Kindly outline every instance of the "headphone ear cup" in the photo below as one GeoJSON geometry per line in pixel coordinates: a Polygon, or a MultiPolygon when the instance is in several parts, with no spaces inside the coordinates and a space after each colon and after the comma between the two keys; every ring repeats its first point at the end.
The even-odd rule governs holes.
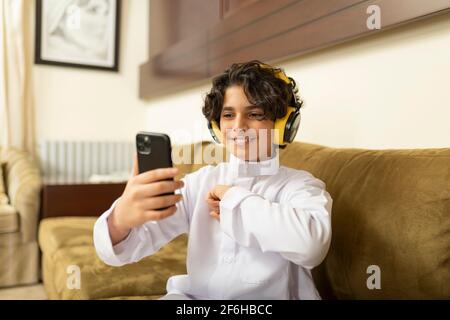
{"type": "Polygon", "coordinates": [[[297,110],[290,114],[288,120],[287,120],[285,129],[283,139],[285,143],[292,143],[298,131],[300,124],[301,117],[300,112],[297,110]]]}
{"type": "Polygon", "coordinates": [[[283,118],[277,119],[276,120],[274,126],[275,131],[274,140],[274,144],[279,145],[284,145],[289,142],[285,139],[286,135],[286,128],[288,127],[288,123],[289,119],[291,116],[296,110],[295,108],[289,106],[288,105],[286,114],[283,118]]]}
{"type": "Polygon", "coordinates": [[[211,121],[209,122],[208,123],[208,128],[212,137],[213,137],[214,141],[220,144],[221,142],[221,132],[218,125],[216,121],[211,121]]]}

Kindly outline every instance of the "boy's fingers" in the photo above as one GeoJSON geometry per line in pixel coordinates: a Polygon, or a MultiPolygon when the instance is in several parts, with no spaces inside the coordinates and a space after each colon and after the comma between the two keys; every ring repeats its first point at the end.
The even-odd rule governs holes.
{"type": "Polygon", "coordinates": [[[174,205],[178,202],[182,200],[182,195],[178,194],[173,194],[175,195],[162,195],[157,197],[153,197],[145,201],[145,207],[151,210],[156,210],[174,205]]]}
{"type": "Polygon", "coordinates": [[[155,221],[163,219],[172,215],[176,212],[177,208],[175,205],[173,205],[163,210],[157,210],[159,211],[154,210],[150,210],[146,212],[146,220],[151,221],[155,221]]]}
{"type": "Polygon", "coordinates": [[[179,189],[180,189],[184,186],[184,182],[181,180],[177,181],[164,181],[154,182],[149,184],[145,184],[139,185],[138,189],[142,197],[153,197],[170,193],[174,192],[179,189]]]}
{"type": "Polygon", "coordinates": [[[220,201],[218,200],[213,199],[211,198],[207,198],[206,200],[209,206],[210,205],[215,206],[219,206],[220,201]]]}
{"type": "Polygon", "coordinates": [[[132,173],[133,177],[138,175],[139,174],[138,165],[137,157],[137,153],[134,154],[133,162],[133,166],[132,173]]]}
{"type": "Polygon", "coordinates": [[[206,198],[207,201],[220,201],[220,200],[213,192],[209,191],[206,198]]]}
{"type": "Polygon", "coordinates": [[[218,220],[220,220],[220,214],[215,211],[211,211],[210,214],[212,217],[218,220]]]}
{"type": "Polygon", "coordinates": [[[149,183],[174,178],[178,173],[178,169],[176,168],[159,168],[161,169],[156,169],[145,172],[139,175],[137,179],[139,183],[144,183],[142,184],[149,183]]]}

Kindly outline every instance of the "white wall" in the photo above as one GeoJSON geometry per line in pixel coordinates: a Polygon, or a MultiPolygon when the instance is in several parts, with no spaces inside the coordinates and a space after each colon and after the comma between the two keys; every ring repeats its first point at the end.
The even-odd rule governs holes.
{"type": "MultiPolygon", "coordinates": [[[[305,102],[302,127],[296,140],[340,147],[392,148],[450,147],[450,128],[447,124],[450,117],[450,14],[446,14],[375,35],[280,63],[289,75],[295,78],[300,85],[301,94],[305,102]]],[[[45,66],[34,66],[36,94],[38,139],[116,139],[131,140],[137,130],[161,131],[171,134],[174,142],[196,141],[209,138],[201,112],[202,97],[209,87],[209,83],[156,99],[144,101],[138,99],[138,66],[147,59],[148,49],[147,29],[148,9],[147,0],[123,1],[121,59],[121,73],[112,73],[45,66]],[[183,139],[173,131],[186,130],[191,135],[183,139]]]]}
{"type": "Polygon", "coordinates": [[[148,31],[148,19],[147,0],[122,1],[121,42],[120,51],[120,72],[97,71],[41,65],[35,65],[34,70],[37,129],[38,140],[52,139],[85,140],[97,139],[106,140],[132,140],[135,131],[144,126],[147,102],[138,99],[139,74],[138,65],[147,59],[148,49],[147,35],[148,31]]]}
{"type": "Polygon", "coordinates": [[[286,62],[283,66],[289,74],[299,81],[307,105],[304,111],[303,130],[297,139],[334,146],[365,147],[371,148],[422,147],[450,147],[450,14],[445,16],[434,18],[380,34],[370,38],[344,45],[299,59],[286,62]]]}

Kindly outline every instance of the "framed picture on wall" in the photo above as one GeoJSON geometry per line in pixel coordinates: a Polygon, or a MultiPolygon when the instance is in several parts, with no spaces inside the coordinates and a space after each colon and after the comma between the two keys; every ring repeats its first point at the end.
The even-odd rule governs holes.
{"type": "Polygon", "coordinates": [[[120,16],[120,0],[37,0],[36,7],[35,63],[62,66],[118,71],[119,51],[120,16]]]}

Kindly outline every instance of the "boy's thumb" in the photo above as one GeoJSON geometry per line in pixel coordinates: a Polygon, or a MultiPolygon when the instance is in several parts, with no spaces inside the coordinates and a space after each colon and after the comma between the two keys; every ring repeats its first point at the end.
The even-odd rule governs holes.
{"type": "Polygon", "coordinates": [[[134,154],[133,164],[132,175],[133,177],[138,175],[139,174],[138,165],[137,157],[137,153],[134,154]]]}

